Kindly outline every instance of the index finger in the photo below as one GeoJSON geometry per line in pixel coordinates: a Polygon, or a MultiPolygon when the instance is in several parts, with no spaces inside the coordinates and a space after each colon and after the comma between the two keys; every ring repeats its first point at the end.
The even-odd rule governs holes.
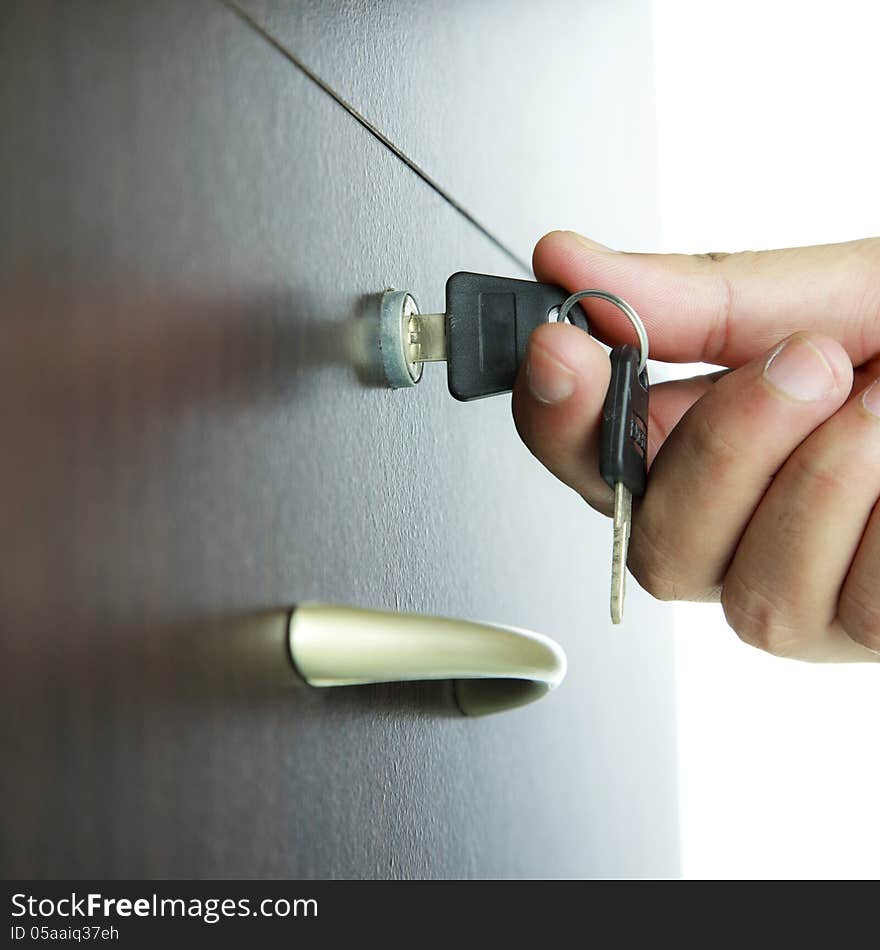
{"type": "MultiPolygon", "coordinates": [[[[874,238],[839,244],[734,254],[668,255],[616,252],[570,231],[554,231],[539,240],[532,257],[535,274],[541,280],[559,284],[572,292],[599,287],[623,297],[640,313],[648,331],[652,357],[671,362],[707,362],[736,368],[798,330],[813,330],[832,336],[842,343],[855,366],[880,352],[880,239],[874,238]]],[[[602,302],[584,301],[597,335],[611,342],[631,338],[632,331],[614,308],[602,302]]]]}

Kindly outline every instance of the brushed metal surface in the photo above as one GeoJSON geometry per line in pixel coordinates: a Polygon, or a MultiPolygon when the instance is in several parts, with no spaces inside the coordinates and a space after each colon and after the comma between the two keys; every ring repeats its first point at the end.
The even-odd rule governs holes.
{"type": "MultiPolygon", "coordinates": [[[[663,612],[633,589],[624,628],[612,631],[606,615],[610,527],[537,465],[517,439],[505,397],[462,406],[447,395],[443,368],[429,365],[418,388],[395,392],[365,385],[339,357],[338,334],[390,285],[414,291],[423,310],[442,310],[444,278],[457,268],[509,272],[510,262],[388,151],[227,9],[203,0],[186,4],[4,4],[0,32],[0,208],[0,521],[3,547],[0,574],[0,715],[4,766],[0,858],[4,876],[441,877],[672,874],[678,869],[670,627],[663,612]],[[447,685],[403,685],[320,692],[295,683],[284,653],[287,605],[309,599],[484,619],[540,630],[563,644],[571,667],[564,686],[533,706],[485,720],[460,719],[447,685]]],[[[642,226],[635,201],[616,218],[642,226]]],[[[524,193],[530,186],[511,173],[506,186],[524,193]]]]}

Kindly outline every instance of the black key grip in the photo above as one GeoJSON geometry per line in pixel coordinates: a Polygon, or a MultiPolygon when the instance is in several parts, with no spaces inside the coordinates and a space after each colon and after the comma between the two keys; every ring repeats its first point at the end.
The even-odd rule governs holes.
{"type": "Polygon", "coordinates": [[[639,374],[640,350],[636,347],[627,344],[615,348],[611,353],[611,378],[603,409],[600,451],[600,472],[603,478],[612,488],[620,482],[636,497],[643,495],[646,487],[647,463],[648,379],[646,370],[639,374]]]}
{"type": "MultiPolygon", "coordinates": [[[[549,321],[552,311],[563,304],[569,295],[563,288],[554,285],[460,271],[450,276],[446,284],[447,366],[449,392],[457,399],[467,401],[512,390],[519,366],[523,362],[529,337],[538,326],[549,321]]],[[[573,322],[587,324],[579,307],[572,310],[573,322]]]]}

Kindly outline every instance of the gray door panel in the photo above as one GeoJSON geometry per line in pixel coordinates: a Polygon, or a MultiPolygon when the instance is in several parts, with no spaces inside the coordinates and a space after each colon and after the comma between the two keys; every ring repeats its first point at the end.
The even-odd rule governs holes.
{"type": "Polygon", "coordinates": [[[235,4],[373,123],[527,263],[537,237],[555,228],[575,228],[613,246],[643,248],[655,243],[657,222],[652,44],[649,0],[451,0],[441,3],[396,1],[348,3],[334,16],[322,0],[235,0],[235,4]]]}
{"type": "Polygon", "coordinates": [[[669,624],[637,589],[629,599],[626,628],[612,631],[606,616],[610,526],[546,473],[517,440],[506,397],[461,406],[448,397],[441,367],[429,367],[417,389],[395,392],[364,383],[347,362],[343,339],[387,285],[412,289],[424,309],[441,309],[443,282],[457,268],[511,273],[511,260],[229,9],[203,0],[194,3],[24,4],[5,7],[0,32],[0,93],[6,122],[0,145],[0,407],[0,521],[4,546],[0,585],[0,698],[4,737],[2,869],[7,876],[442,877],[673,874],[678,869],[669,624]],[[447,683],[316,691],[297,683],[284,655],[285,609],[305,598],[476,618],[533,628],[556,638],[567,650],[571,672],[560,690],[530,707],[476,721],[458,716],[447,683]]]}

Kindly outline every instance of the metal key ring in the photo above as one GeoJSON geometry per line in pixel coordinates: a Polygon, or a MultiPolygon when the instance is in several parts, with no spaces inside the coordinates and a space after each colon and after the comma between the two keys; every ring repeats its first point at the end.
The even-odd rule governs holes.
{"type": "Polygon", "coordinates": [[[649,347],[647,332],[643,322],[631,305],[616,295],[599,289],[588,289],[573,294],[561,305],[557,318],[558,323],[564,322],[573,306],[581,300],[589,297],[602,299],[614,305],[628,317],[637,335],[640,349],[639,374],[644,371],[648,359],[649,347]]]}

